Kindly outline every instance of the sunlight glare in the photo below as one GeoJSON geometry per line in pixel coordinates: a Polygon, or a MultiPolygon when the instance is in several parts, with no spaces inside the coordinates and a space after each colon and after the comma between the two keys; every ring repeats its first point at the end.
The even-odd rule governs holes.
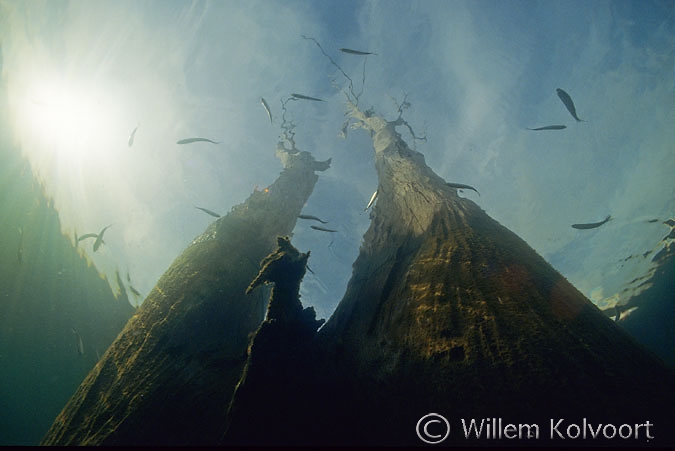
{"type": "Polygon", "coordinates": [[[129,165],[128,136],[135,123],[128,119],[129,104],[125,101],[128,97],[121,86],[112,81],[81,76],[67,79],[46,71],[30,71],[38,76],[25,78],[15,85],[16,95],[12,104],[15,134],[17,141],[48,196],[54,199],[54,204],[61,217],[63,231],[70,236],[76,230],[99,230],[104,222],[112,222],[105,218],[90,215],[93,203],[112,204],[126,187],[124,168],[129,165]]]}
{"type": "Polygon", "coordinates": [[[118,132],[115,103],[111,96],[106,96],[104,91],[86,83],[75,83],[54,78],[39,81],[27,87],[19,113],[19,127],[24,130],[55,158],[62,160],[100,158],[105,150],[103,143],[118,132]]]}

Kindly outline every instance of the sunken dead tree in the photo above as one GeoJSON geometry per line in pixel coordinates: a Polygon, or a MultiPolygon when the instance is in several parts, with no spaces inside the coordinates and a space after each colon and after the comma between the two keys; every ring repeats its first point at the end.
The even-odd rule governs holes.
{"type": "MultiPolygon", "coordinates": [[[[350,102],[351,119],[371,134],[378,178],[378,194],[367,231],[346,292],[334,313],[318,335],[324,365],[325,403],[332,408],[325,418],[316,418],[314,442],[362,444],[421,444],[415,426],[423,416],[435,411],[447,417],[454,431],[444,444],[467,444],[460,420],[502,418],[508,423],[537,423],[541,428],[538,442],[568,443],[549,431],[550,418],[563,419],[564,429],[572,423],[632,425],[633,444],[672,443],[673,372],[610,320],[518,236],[491,218],[470,199],[463,198],[427,166],[423,155],[407,146],[396,127],[410,127],[401,116],[390,122],[370,111],[364,112],[350,102]],[[644,426],[636,433],[636,424],[656,423],[648,438],[644,426]]],[[[483,433],[480,439],[472,435],[473,443],[498,443],[483,433]]],[[[592,443],[617,443],[602,437],[592,443]]],[[[512,443],[502,436],[502,443],[512,443]]]]}
{"type": "MultiPolygon", "coordinates": [[[[361,111],[351,83],[347,95],[352,125],[368,130],[372,138],[378,182],[377,199],[346,293],[331,318],[306,345],[299,360],[287,359],[286,344],[281,346],[282,359],[262,351],[257,361],[258,336],[252,345],[249,369],[231,406],[226,444],[313,444],[421,445],[420,434],[431,440],[441,438],[445,431],[418,421],[434,411],[446,417],[452,429],[444,444],[514,444],[508,437],[486,434],[502,424],[528,424],[527,434],[517,444],[570,444],[571,438],[560,435],[586,426],[629,425],[631,440],[620,439],[610,433],[579,444],[673,444],[673,372],[619,328],[519,237],[498,223],[429,168],[422,154],[410,148],[396,129],[405,126],[415,139],[413,130],[402,117],[403,103],[397,119],[389,122],[371,110],[361,111]],[[463,431],[463,419],[467,428],[472,420],[481,431],[463,431]]],[[[298,280],[299,273],[288,271],[289,281],[298,280]]]]}
{"type": "Polygon", "coordinates": [[[260,272],[247,289],[247,294],[263,283],[274,283],[266,318],[257,331],[250,345],[248,360],[244,372],[233,397],[228,414],[228,424],[224,440],[224,444],[251,445],[276,445],[303,444],[302,436],[294,423],[292,412],[309,413],[316,410],[321,398],[312,395],[316,390],[308,385],[308,381],[312,381],[312,341],[318,329],[325,321],[316,319],[313,307],[303,308],[299,298],[299,287],[306,270],[309,252],[303,254],[293,247],[288,237],[279,237],[277,250],[262,261],[260,272]],[[292,415],[285,415],[290,410],[292,415]]]}
{"type": "Polygon", "coordinates": [[[314,172],[327,170],[331,161],[316,162],[309,152],[296,150],[293,140],[288,139],[289,126],[276,150],[285,168],[275,182],[262,191],[257,190],[243,203],[232,208],[231,212],[212,223],[172,264],[125,327],[58,416],[42,441],[46,445],[175,445],[184,444],[201,445],[217,443],[223,435],[227,408],[246,361],[249,336],[263,321],[267,299],[261,291],[249,297],[245,293],[248,285],[258,272],[259,262],[275,248],[277,236],[290,234],[295,226],[297,217],[319,178],[314,172]]]}

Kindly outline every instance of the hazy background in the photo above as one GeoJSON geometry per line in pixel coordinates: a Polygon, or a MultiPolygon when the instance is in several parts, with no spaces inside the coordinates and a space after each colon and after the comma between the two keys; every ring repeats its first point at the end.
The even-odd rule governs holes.
{"type": "Polygon", "coordinates": [[[324,218],[337,233],[318,232],[299,220],[293,244],[312,253],[302,292],[304,303],[315,306],[320,317],[329,317],[343,293],[369,219],[364,209],[377,184],[369,135],[350,129],[346,140],[338,138],[344,119],[344,78],[313,43],[300,35],[314,36],[361,90],[365,58],[341,53],[339,47],[378,52],[367,57],[361,105],[393,119],[406,94],[411,107],[403,113],[418,135],[426,134],[427,142],[415,142],[431,167],[448,181],[472,184],[482,193],[464,192],[490,215],[522,237],[585,294],[602,307],[621,302],[632,292],[622,290],[649,269],[649,259],[641,255],[655,248],[669,229],[659,222],[675,214],[675,76],[675,2],[529,1],[94,1],[0,1],[0,35],[2,78],[6,84],[13,143],[20,147],[54,199],[64,231],[69,235],[97,232],[109,224],[104,245],[94,254],[91,240],[80,242],[80,248],[113,285],[117,268],[145,296],[172,261],[213,219],[194,205],[225,214],[254,190],[271,184],[282,168],[273,154],[280,131],[281,101],[294,92],[321,98],[326,102],[290,101],[287,116],[297,124],[296,146],[334,164],[321,177],[304,212],[324,218]],[[582,122],[576,124],[555,93],[557,87],[571,94],[582,122]],[[614,219],[596,230],[575,230],[570,224],[601,221],[610,213],[614,219]],[[176,145],[177,139],[204,136],[222,144],[176,145]],[[525,128],[565,123],[567,130],[534,132],[525,128]],[[271,125],[259,97],[269,102],[275,122],[271,125]],[[130,133],[138,126],[133,145],[128,145],[130,133]]]}
{"type": "Polygon", "coordinates": [[[629,301],[639,309],[619,323],[674,367],[675,235],[661,222],[675,215],[675,2],[625,1],[311,1],[76,1],[0,0],[0,435],[0,444],[37,444],[62,407],[132,313],[127,304],[138,305],[175,258],[214,218],[193,207],[199,206],[224,214],[252,193],[271,184],[283,168],[274,155],[281,124],[281,102],[294,92],[326,100],[287,102],[287,118],[295,124],[297,148],[312,152],[317,160],[332,158],[332,167],[322,174],[303,213],[322,217],[336,233],[315,231],[299,219],[292,242],[302,251],[311,250],[310,268],[301,288],[302,300],[327,319],[343,294],[370,218],[364,209],[377,185],[370,137],[361,130],[349,130],[346,140],[339,137],[344,120],[346,79],[305,35],[315,38],[352,79],[363,110],[371,107],[392,121],[404,99],[411,105],[403,115],[425,143],[398,128],[413,148],[423,153],[429,166],[448,181],[471,184],[482,193],[464,192],[491,216],[519,235],[602,309],[628,302],[655,268],[652,258],[669,242],[651,287],[629,301]],[[97,233],[107,225],[104,245],[93,253],[91,238],[79,243],[78,251],[96,270],[71,251],[76,234],[97,233]],[[557,96],[556,87],[571,94],[582,122],[576,123],[557,96]],[[600,221],[611,214],[614,219],[594,230],[575,230],[570,224],[600,221]],[[222,143],[177,145],[176,140],[202,136],[222,143]],[[339,52],[342,47],[378,53],[367,58],[339,52]],[[569,126],[563,131],[527,131],[555,123],[569,126]],[[119,292],[119,283],[138,290],[141,296],[119,292]],[[261,104],[261,96],[271,105],[273,125],[261,104]],[[96,269],[120,295],[114,300],[96,269]]]}

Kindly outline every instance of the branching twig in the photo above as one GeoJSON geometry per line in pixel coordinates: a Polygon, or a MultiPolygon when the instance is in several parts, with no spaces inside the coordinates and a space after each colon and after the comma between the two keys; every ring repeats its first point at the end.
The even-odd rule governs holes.
{"type": "MultiPolygon", "coordinates": [[[[352,124],[352,128],[362,127],[367,129],[366,119],[374,115],[374,110],[371,108],[362,113],[358,107],[359,99],[364,90],[366,74],[366,58],[364,58],[362,77],[362,84],[360,92],[357,95],[354,91],[354,86],[353,81],[337,63],[325,51],[319,42],[313,38],[301,34],[302,39],[310,40],[314,42],[320,50],[324,56],[328,58],[332,65],[338,69],[349,82],[349,88],[348,92],[343,91],[347,100],[348,106],[351,109],[350,116],[358,121],[352,124]]],[[[427,141],[426,133],[422,136],[417,136],[411,126],[402,118],[404,110],[408,109],[411,105],[407,100],[408,94],[405,94],[403,101],[399,104],[395,98],[391,97],[397,107],[398,117],[394,122],[395,126],[404,125],[408,130],[415,141],[427,141]]],[[[349,118],[343,124],[341,131],[339,136],[346,138],[347,130],[349,123],[349,118]]],[[[335,80],[332,81],[335,86],[335,80]]],[[[414,141],[413,146],[416,147],[414,141]]]]}
{"type": "MultiPolygon", "coordinates": [[[[403,101],[399,104],[397,100],[393,96],[389,96],[397,107],[398,116],[396,120],[394,121],[395,125],[405,125],[409,131],[414,141],[418,141],[416,140],[427,142],[426,131],[423,136],[419,137],[415,134],[412,128],[407,121],[402,118],[403,114],[403,111],[408,109],[411,105],[407,100],[408,94],[404,93],[403,101]]],[[[416,145],[413,141],[413,148],[415,149],[416,145]]]]}
{"type": "Polygon", "coordinates": [[[364,59],[363,65],[362,80],[362,84],[361,89],[359,93],[355,98],[358,105],[358,103],[359,97],[363,94],[365,83],[366,71],[366,67],[367,55],[364,59]]]}
{"type": "MultiPolygon", "coordinates": [[[[323,48],[317,40],[311,37],[308,37],[304,35],[300,35],[304,39],[313,41],[319,48],[323,54],[323,55],[327,57],[333,66],[336,67],[349,82],[349,94],[354,98],[354,103],[358,105],[359,96],[363,93],[363,86],[359,95],[356,95],[354,91],[354,87],[352,79],[348,76],[340,66],[333,60],[331,56],[327,54],[323,48]]],[[[364,81],[365,79],[365,61],[364,63],[364,81]]]]}
{"type": "Polygon", "coordinates": [[[401,118],[400,118],[396,120],[396,125],[405,125],[408,129],[412,137],[416,140],[418,140],[426,142],[427,138],[426,135],[422,136],[416,136],[412,128],[407,121],[406,121],[401,118]]]}
{"type": "Polygon", "coordinates": [[[297,151],[294,139],[295,134],[294,130],[296,125],[291,121],[289,121],[286,117],[287,110],[286,106],[287,102],[291,100],[296,100],[292,98],[291,98],[281,100],[282,110],[282,121],[281,125],[282,133],[280,137],[282,138],[282,144],[285,140],[290,146],[290,149],[288,149],[284,146],[285,149],[290,152],[293,151],[293,152],[297,151]]]}
{"type": "Polygon", "coordinates": [[[397,119],[401,118],[403,114],[403,111],[409,108],[410,108],[411,104],[407,101],[408,94],[404,92],[404,97],[403,101],[399,104],[397,100],[397,99],[390,95],[389,96],[390,98],[394,103],[397,107],[397,111],[399,114],[397,119]]]}

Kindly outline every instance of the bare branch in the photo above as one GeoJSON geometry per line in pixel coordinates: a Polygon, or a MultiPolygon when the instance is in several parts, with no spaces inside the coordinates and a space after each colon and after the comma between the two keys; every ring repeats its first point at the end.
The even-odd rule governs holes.
{"type": "MultiPolygon", "coordinates": [[[[363,85],[360,93],[357,96],[354,91],[354,87],[352,79],[348,76],[340,66],[334,61],[330,55],[328,55],[318,41],[314,38],[302,35],[300,36],[304,39],[313,41],[319,48],[323,54],[323,55],[327,57],[333,66],[336,67],[349,82],[349,95],[354,99],[354,103],[358,104],[359,97],[363,91],[363,85]]],[[[365,79],[365,60],[364,62],[364,81],[365,79]]]]}
{"type": "Polygon", "coordinates": [[[293,98],[281,99],[282,111],[282,121],[281,125],[282,133],[280,137],[282,140],[280,143],[284,149],[290,152],[296,152],[298,151],[295,144],[294,138],[295,134],[294,130],[296,126],[291,120],[287,119],[286,115],[287,111],[286,104],[291,100],[298,100],[293,98]],[[287,148],[282,144],[287,143],[290,145],[290,149],[287,148]]]}
{"type": "Polygon", "coordinates": [[[358,106],[358,101],[364,90],[366,73],[366,65],[367,57],[365,57],[363,63],[362,82],[362,83],[361,89],[359,93],[355,98],[358,106]]]}
{"type": "Polygon", "coordinates": [[[412,128],[407,121],[402,118],[404,111],[411,107],[411,104],[407,101],[408,95],[407,93],[404,93],[403,101],[399,104],[396,98],[390,95],[389,96],[394,103],[397,107],[398,116],[396,120],[394,121],[395,125],[404,125],[408,130],[413,138],[413,149],[416,150],[416,140],[427,142],[426,132],[421,136],[417,136],[414,132],[412,128]]]}

